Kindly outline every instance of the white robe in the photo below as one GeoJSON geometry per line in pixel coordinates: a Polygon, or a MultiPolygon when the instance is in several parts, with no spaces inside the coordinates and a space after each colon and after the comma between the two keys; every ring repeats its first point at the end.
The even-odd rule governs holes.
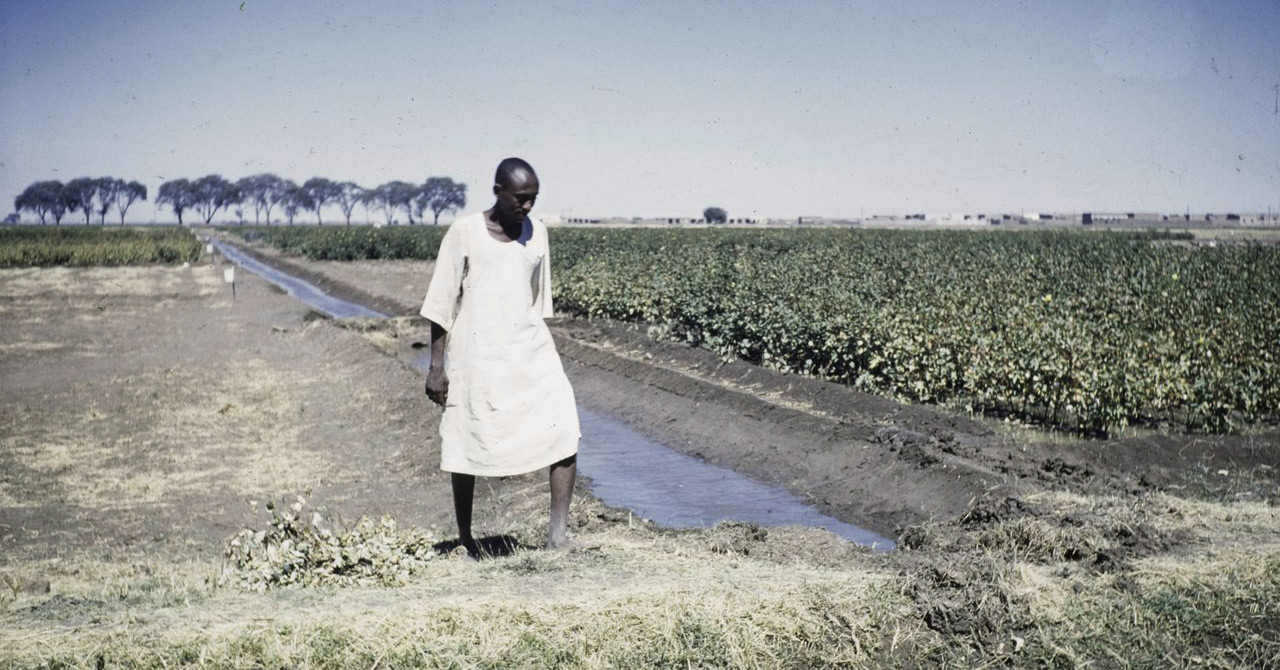
{"type": "Polygon", "coordinates": [[[490,235],[482,212],[457,219],[443,237],[421,315],[448,330],[445,369],[450,384],[441,423],[441,470],[483,476],[507,476],[534,471],[576,454],[580,435],[574,395],[544,319],[553,315],[548,239],[545,227],[538,219],[527,217],[520,239],[502,243],[490,235]]]}

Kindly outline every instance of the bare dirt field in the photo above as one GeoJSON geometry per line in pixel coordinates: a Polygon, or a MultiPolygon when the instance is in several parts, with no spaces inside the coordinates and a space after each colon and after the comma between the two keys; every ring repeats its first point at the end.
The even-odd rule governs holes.
{"type": "Polygon", "coordinates": [[[0,270],[0,580],[0,665],[11,667],[213,666],[322,667],[1047,667],[1263,667],[1280,662],[1280,490],[1275,432],[1229,437],[1160,435],[1109,442],[1040,442],[1015,439],[972,417],[861,394],[825,382],[776,373],[647,336],[642,327],[562,318],[552,328],[581,405],[607,412],[675,448],[794,490],[834,516],[900,537],[901,552],[876,556],[822,531],[727,524],[709,530],[667,531],[600,504],[584,486],[576,492],[571,529],[589,548],[563,554],[537,550],[546,522],[546,475],[484,480],[477,493],[479,532],[501,538],[493,559],[472,562],[454,550],[447,480],[437,471],[436,417],[407,361],[426,334],[413,314],[429,280],[430,263],[309,263],[257,248],[257,254],[336,293],[401,317],[387,321],[330,322],[254,277],[242,275],[234,302],[217,266],[0,270]],[[287,506],[300,495],[297,513],[344,520],[390,515],[401,528],[420,527],[433,544],[427,560],[393,582],[247,590],[222,561],[229,538],[242,528],[268,529],[265,501],[287,506]]]}

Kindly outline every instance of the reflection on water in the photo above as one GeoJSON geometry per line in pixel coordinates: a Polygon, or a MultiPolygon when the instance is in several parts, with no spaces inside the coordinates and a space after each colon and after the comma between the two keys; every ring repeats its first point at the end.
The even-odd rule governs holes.
{"type": "Polygon", "coordinates": [[[302,301],[317,310],[333,318],[347,318],[360,317],[385,318],[386,315],[358,304],[338,299],[329,295],[317,287],[310,283],[277,270],[250,257],[234,247],[217,240],[210,240],[216,249],[230,261],[282,288],[290,295],[302,301]]]}
{"type": "MultiPolygon", "coordinates": [[[[591,490],[607,504],[628,509],[665,527],[708,527],[727,519],[772,526],[791,525],[824,528],[847,540],[885,552],[896,547],[891,540],[823,514],[786,490],[763,484],[726,468],[712,465],[661,445],[609,416],[579,407],[582,439],[578,461],[581,472],[591,479],[591,490]]],[[[311,284],[255,260],[231,246],[212,239],[216,248],[229,260],[285,289],[290,295],[334,318],[387,316],[363,306],[334,298],[311,284]]],[[[430,362],[429,350],[411,361],[414,368],[425,372],[430,362]]]]}
{"type": "Polygon", "coordinates": [[[579,408],[582,437],[578,461],[582,472],[592,479],[591,490],[607,504],[625,507],[666,527],[708,527],[725,520],[750,522],[769,526],[792,525],[824,528],[850,541],[882,551],[892,550],[896,544],[891,540],[823,514],[788,491],[761,483],[729,469],[709,464],[658,443],[604,414],[579,408]]]}

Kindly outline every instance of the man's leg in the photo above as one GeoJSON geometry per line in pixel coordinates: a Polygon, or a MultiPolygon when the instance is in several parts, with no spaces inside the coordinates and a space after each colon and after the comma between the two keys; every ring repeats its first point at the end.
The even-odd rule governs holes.
{"type": "Polygon", "coordinates": [[[569,507],[576,475],[576,454],[552,465],[550,469],[551,506],[547,547],[551,549],[563,548],[568,546],[567,533],[567,520],[569,507]]]}
{"type": "Polygon", "coordinates": [[[452,487],[456,519],[461,543],[465,546],[469,554],[473,556],[478,555],[478,547],[472,535],[471,525],[475,479],[474,475],[451,473],[452,487]]]}

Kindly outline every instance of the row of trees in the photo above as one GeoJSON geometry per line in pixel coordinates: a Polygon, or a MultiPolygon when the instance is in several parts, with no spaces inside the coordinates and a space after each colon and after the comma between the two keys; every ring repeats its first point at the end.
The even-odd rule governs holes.
{"type": "MultiPolygon", "coordinates": [[[[301,212],[314,212],[318,224],[322,224],[321,209],[334,204],[341,210],[348,226],[356,205],[363,205],[368,212],[381,211],[388,225],[394,223],[397,214],[403,211],[410,225],[423,221],[429,211],[436,225],[442,213],[458,210],[466,206],[466,185],[445,177],[430,177],[422,185],[393,180],[368,190],[352,182],[336,182],[320,177],[312,178],[300,185],[270,172],[246,177],[232,182],[215,173],[194,180],[176,179],[161,183],[155,203],[170,206],[182,226],[186,212],[193,211],[208,225],[219,211],[233,212],[240,223],[244,223],[245,212],[251,210],[258,225],[265,219],[270,226],[272,212],[278,207],[291,226],[301,212]]],[[[118,209],[122,226],[128,209],[138,199],[147,200],[147,189],[143,184],[108,178],[77,178],[65,184],[56,180],[31,183],[15,200],[15,210],[34,213],[44,225],[50,217],[57,225],[68,212],[84,211],[86,223],[90,223],[91,215],[98,214],[101,224],[112,207],[118,209]]]]}
{"type": "Polygon", "coordinates": [[[290,226],[301,212],[314,212],[318,226],[322,224],[321,210],[326,206],[335,205],[341,210],[348,226],[355,207],[362,204],[368,211],[382,211],[388,225],[394,223],[397,212],[404,211],[410,225],[424,219],[427,212],[433,214],[433,223],[437,225],[441,213],[462,209],[466,204],[466,185],[445,177],[431,177],[421,184],[393,181],[368,189],[350,181],[336,182],[320,177],[311,178],[301,185],[270,173],[247,176],[233,183],[214,173],[192,181],[185,179],[170,180],[161,185],[156,202],[170,206],[182,225],[185,211],[194,210],[208,225],[219,210],[231,210],[242,224],[247,208],[253,210],[255,223],[261,224],[263,217],[270,226],[272,211],[279,206],[290,226]]]}
{"type": "Polygon", "coordinates": [[[100,225],[105,225],[106,214],[113,208],[118,211],[122,226],[128,209],[137,201],[147,199],[147,187],[136,181],[127,181],[111,177],[93,178],[83,177],[65,183],[55,180],[41,181],[30,184],[14,201],[15,211],[30,211],[38,217],[42,225],[50,218],[58,225],[66,214],[77,211],[83,212],[86,224],[90,224],[93,215],[98,215],[100,225]]]}

